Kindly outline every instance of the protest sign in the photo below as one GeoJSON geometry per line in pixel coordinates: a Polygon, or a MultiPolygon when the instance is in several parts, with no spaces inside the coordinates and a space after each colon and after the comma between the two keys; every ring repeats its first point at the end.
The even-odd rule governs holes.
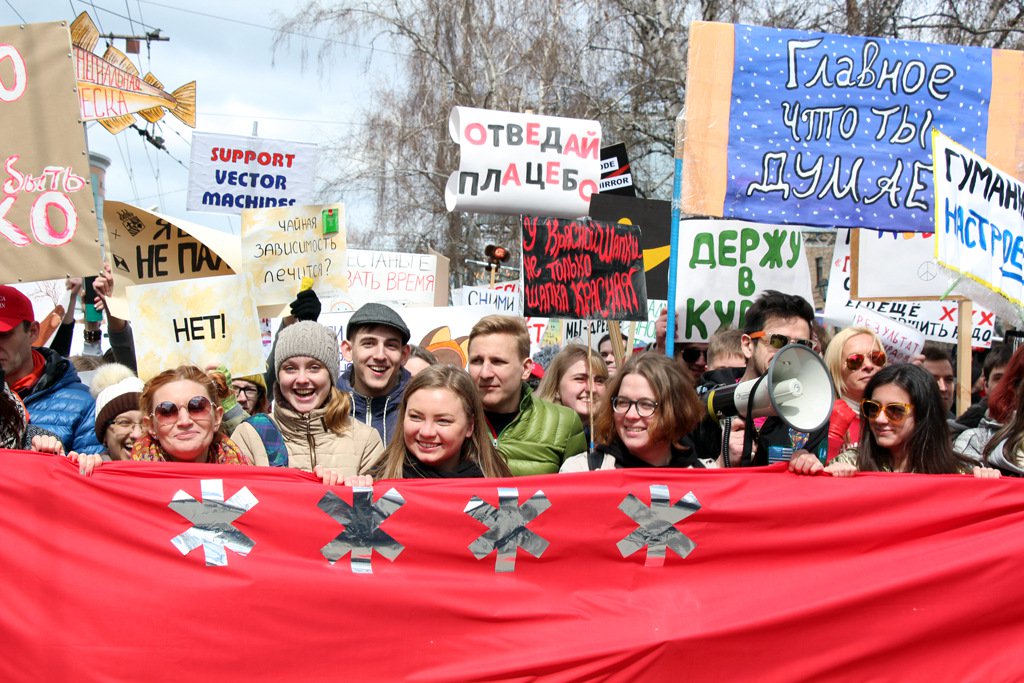
{"type": "Polygon", "coordinates": [[[670,247],[672,225],[671,202],[604,194],[597,194],[592,197],[589,216],[596,220],[615,223],[624,223],[638,226],[641,231],[641,245],[643,252],[645,277],[648,298],[667,299],[670,247]]]}
{"type": "Polygon", "coordinates": [[[310,277],[314,280],[313,289],[321,300],[344,296],[347,286],[346,267],[346,238],[344,205],[339,204],[310,206],[295,206],[261,209],[247,209],[242,212],[242,247],[245,258],[245,269],[251,274],[260,294],[259,305],[269,307],[288,303],[294,300],[303,278],[310,277]]]}
{"type": "Polygon", "coordinates": [[[114,279],[114,295],[107,300],[112,315],[122,318],[130,317],[124,291],[129,286],[230,274],[242,272],[240,243],[237,237],[182,220],[147,211],[122,202],[106,201],[104,205],[104,221],[106,232],[106,245],[114,279]]]}
{"type": "Polygon", "coordinates": [[[632,197],[636,197],[636,190],[625,144],[619,143],[601,149],[601,178],[599,182],[599,193],[606,195],[618,195],[632,197]]]}
{"type": "MultiPolygon", "coordinates": [[[[864,308],[872,310],[890,319],[920,331],[928,341],[954,343],[958,341],[957,301],[925,300],[899,300],[899,292],[893,291],[894,300],[872,300],[868,301],[850,300],[851,278],[850,230],[840,229],[837,233],[828,284],[824,313],[825,322],[842,327],[852,324],[855,311],[864,308]]],[[[987,348],[991,346],[994,327],[994,312],[984,307],[975,305],[972,311],[972,324],[971,344],[976,347],[987,348]]],[[[868,271],[874,277],[883,278],[894,269],[894,261],[891,257],[880,263],[875,263],[870,271],[865,270],[868,266],[866,260],[860,263],[861,277],[868,271]]]]}
{"type": "Polygon", "coordinates": [[[434,254],[417,254],[366,249],[347,248],[345,257],[348,291],[324,302],[324,310],[332,312],[353,311],[368,302],[384,303],[399,308],[407,306],[434,306],[439,289],[444,291],[447,299],[447,276],[439,273],[445,259],[434,254]]]}
{"type": "Polygon", "coordinates": [[[772,289],[798,295],[811,302],[812,298],[809,271],[803,249],[802,233],[799,227],[757,224],[730,220],[693,219],[680,221],[678,237],[679,251],[675,298],[676,341],[704,342],[722,326],[742,328],[746,311],[761,292],[772,289]]]}
{"type": "Polygon", "coordinates": [[[861,300],[920,300],[946,298],[954,300],[962,298],[958,293],[950,291],[951,280],[936,263],[934,232],[889,232],[861,229],[849,230],[851,263],[850,274],[850,298],[861,300]]]}
{"type": "Polygon", "coordinates": [[[208,364],[227,365],[236,376],[261,373],[265,370],[260,322],[257,312],[251,276],[245,274],[133,286],[126,290],[132,320],[139,376],[145,380],[166,369],[190,363],[204,369],[208,364]]]}
{"type": "Polygon", "coordinates": [[[70,32],[64,21],[0,27],[0,145],[2,195],[0,201],[0,266],[4,282],[29,281],[84,275],[99,269],[100,255],[96,214],[83,126],[77,98],[70,32]]]}
{"type": "MultiPolygon", "coordinates": [[[[590,345],[596,349],[602,336],[609,333],[610,328],[606,320],[577,320],[564,320],[562,323],[563,339],[561,343],[573,342],[587,345],[589,332],[590,345]]],[[[647,346],[655,341],[656,335],[655,324],[659,315],[667,306],[667,300],[648,298],[647,303],[647,310],[646,319],[642,321],[637,321],[633,327],[633,348],[647,346]]],[[[628,336],[629,324],[622,323],[620,327],[621,334],[628,336]]]]}
{"type": "Polygon", "coordinates": [[[694,214],[828,226],[867,227],[888,230],[933,231],[930,129],[964,134],[964,144],[1003,168],[1018,168],[1024,157],[1024,112],[1020,109],[1024,55],[1020,52],[701,22],[691,24],[684,137],[681,210],[694,214]]]}
{"type": "Polygon", "coordinates": [[[523,233],[524,313],[528,315],[592,319],[646,320],[646,289],[640,242],[640,229],[634,226],[583,219],[575,221],[523,216],[523,233]]]}
{"type": "Polygon", "coordinates": [[[449,131],[452,138],[460,147],[460,169],[450,176],[445,189],[445,200],[448,211],[453,210],[516,215],[526,213],[572,218],[587,214],[591,195],[597,192],[600,175],[600,151],[601,125],[597,121],[514,113],[454,106],[449,119],[449,131]]]}
{"type": "Polygon", "coordinates": [[[981,284],[986,288],[1007,298],[1018,307],[1024,305],[1024,184],[936,130],[933,136],[933,154],[935,161],[935,204],[936,256],[940,264],[981,284]]]}
{"type": "Polygon", "coordinates": [[[494,313],[509,315],[520,315],[522,310],[520,282],[512,282],[496,283],[493,288],[485,286],[466,286],[453,291],[453,301],[454,305],[487,306],[493,308],[494,313]]]}
{"type": "Polygon", "coordinates": [[[278,207],[313,204],[314,199],[314,187],[317,146],[313,144],[279,140],[194,132],[192,136],[189,181],[186,208],[191,211],[238,214],[244,209],[278,207]]]}

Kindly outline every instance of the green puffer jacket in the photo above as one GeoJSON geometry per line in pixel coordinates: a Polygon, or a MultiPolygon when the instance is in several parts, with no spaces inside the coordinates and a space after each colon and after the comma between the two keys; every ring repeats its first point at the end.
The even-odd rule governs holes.
{"type": "Polygon", "coordinates": [[[567,459],[588,449],[580,418],[572,409],[536,398],[528,386],[524,385],[519,414],[497,437],[496,448],[506,460],[514,476],[558,473],[561,464],[567,459]]]}

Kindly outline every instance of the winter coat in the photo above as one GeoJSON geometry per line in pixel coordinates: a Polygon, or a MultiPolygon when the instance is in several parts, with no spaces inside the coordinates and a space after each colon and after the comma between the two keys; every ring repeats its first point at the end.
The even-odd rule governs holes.
{"type": "Polygon", "coordinates": [[[337,385],[339,389],[350,394],[352,401],[352,418],[359,422],[372,427],[377,431],[385,447],[396,428],[401,400],[406,386],[412,375],[404,368],[399,369],[399,380],[396,386],[388,395],[380,397],[367,397],[360,394],[353,388],[352,382],[354,367],[351,363],[339,377],[337,385]]]}
{"type": "Polygon", "coordinates": [[[587,450],[587,444],[581,421],[577,413],[569,408],[536,398],[528,386],[523,384],[519,414],[495,437],[495,446],[504,458],[514,476],[556,473],[568,458],[587,450]]]}
{"type": "Polygon", "coordinates": [[[51,349],[34,347],[46,359],[42,375],[32,387],[20,394],[30,416],[30,423],[49,431],[60,439],[66,451],[95,454],[101,453],[104,449],[97,439],[95,432],[95,401],[86,385],[82,382],[70,361],[51,349]]]}
{"type": "MultiPolygon", "coordinates": [[[[324,418],[327,409],[322,407],[302,415],[279,399],[274,405],[270,418],[280,431],[288,453],[288,467],[311,472],[316,465],[340,469],[343,476],[366,474],[383,454],[383,448],[379,436],[374,429],[350,419],[348,428],[340,435],[326,429],[324,418]]],[[[244,422],[236,428],[231,437],[256,465],[266,466],[270,464],[266,448],[256,429],[250,424],[244,422]]]]}

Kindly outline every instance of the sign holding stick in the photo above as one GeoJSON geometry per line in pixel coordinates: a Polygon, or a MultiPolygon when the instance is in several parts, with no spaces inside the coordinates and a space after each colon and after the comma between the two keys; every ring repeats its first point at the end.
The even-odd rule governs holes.
{"type": "Polygon", "coordinates": [[[212,277],[129,287],[127,293],[134,330],[139,376],[145,380],[165,369],[188,363],[202,368],[209,364],[225,364],[238,376],[262,372],[264,368],[261,335],[251,278],[247,276],[212,277]]]}
{"type": "Polygon", "coordinates": [[[603,222],[586,219],[566,221],[555,218],[543,218],[523,216],[524,315],[586,319],[647,320],[647,300],[639,228],[635,226],[603,222]]]}

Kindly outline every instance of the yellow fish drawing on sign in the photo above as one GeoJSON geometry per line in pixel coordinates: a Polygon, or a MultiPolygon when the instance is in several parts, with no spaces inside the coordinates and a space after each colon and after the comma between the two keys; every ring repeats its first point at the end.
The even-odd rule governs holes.
{"type": "Polygon", "coordinates": [[[81,113],[84,120],[96,120],[112,134],[119,133],[136,122],[136,113],[152,124],[162,119],[166,110],[188,126],[195,128],[196,84],[194,80],[169,94],[151,72],[140,78],[138,69],[124,53],[112,46],[108,46],[102,58],[93,52],[101,36],[96,26],[87,13],[83,12],[71,24],[71,33],[75,54],[76,74],[81,113]]]}

